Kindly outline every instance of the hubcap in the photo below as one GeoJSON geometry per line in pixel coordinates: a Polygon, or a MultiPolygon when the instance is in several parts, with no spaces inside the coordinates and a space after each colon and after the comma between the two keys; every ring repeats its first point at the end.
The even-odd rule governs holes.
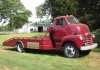
{"type": "Polygon", "coordinates": [[[66,46],[65,52],[68,57],[73,57],[75,54],[75,50],[72,46],[68,46],[67,48],[66,46]]]}
{"type": "Polygon", "coordinates": [[[18,44],[17,46],[17,50],[20,52],[22,52],[21,48],[18,44]]]}

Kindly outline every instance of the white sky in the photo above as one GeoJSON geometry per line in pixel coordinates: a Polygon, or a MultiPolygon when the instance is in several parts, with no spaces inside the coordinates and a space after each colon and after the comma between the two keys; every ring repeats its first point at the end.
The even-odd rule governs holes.
{"type": "Polygon", "coordinates": [[[26,8],[27,9],[31,11],[33,15],[32,16],[29,20],[33,22],[37,21],[36,16],[36,9],[35,8],[41,4],[44,3],[45,0],[20,0],[22,3],[26,8]]]}

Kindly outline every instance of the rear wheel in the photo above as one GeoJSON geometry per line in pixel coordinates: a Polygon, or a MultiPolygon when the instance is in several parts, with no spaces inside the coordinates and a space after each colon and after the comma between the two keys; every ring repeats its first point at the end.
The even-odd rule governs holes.
{"type": "Polygon", "coordinates": [[[22,44],[21,43],[17,43],[16,46],[17,51],[23,53],[21,52],[25,52],[25,49],[24,49],[22,44]]]}
{"type": "Polygon", "coordinates": [[[79,50],[77,49],[75,44],[71,42],[67,43],[64,45],[64,53],[66,57],[71,58],[75,58],[79,57],[79,50]]]}

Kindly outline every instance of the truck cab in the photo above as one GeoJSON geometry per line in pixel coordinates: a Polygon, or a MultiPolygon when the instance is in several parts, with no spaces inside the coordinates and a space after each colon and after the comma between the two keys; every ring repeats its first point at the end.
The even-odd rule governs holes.
{"type": "Polygon", "coordinates": [[[54,18],[53,27],[51,27],[47,30],[50,32],[50,37],[52,41],[54,48],[59,49],[60,51],[60,49],[64,50],[64,53],[66,57],[71,57],[69,58],[77,57],[82,53],[86,54],[86,55],[90,53],[91,49],[95,48],[96,46],[97,48],[97,43],[94,43],[94,38],[95,38],[94,34],[91,33],[87,25],[80,23],[77,19],[77,18],[71,15],[72,16],[61,16],[54,18]]]}

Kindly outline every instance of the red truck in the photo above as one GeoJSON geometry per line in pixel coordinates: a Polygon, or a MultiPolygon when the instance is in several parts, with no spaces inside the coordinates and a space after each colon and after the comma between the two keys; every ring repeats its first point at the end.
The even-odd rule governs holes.
{"type": "Polygon", "coordinates": [[[80,23],[74,16],[70,15],[71,16],[63,16],[55,17],[54,19],[53,26],[52,26],[48,28],[49,36],[39,37],[28,37],[20,38],[16,37],[3,42],[3,45],[6,46],[11,46],[16,48],[18,52],[25,52],[25,49],[28,48],[36,49],[45,50],[50,50],[54,49],[59,50],[63,50],[66,57],[70,58],[74,58],[79,57],[80,54],[83,54],[88,55],[90,53],[91,49],[95,48],[97,47],[97,43],[94,43],[94,38],[95,38],[94,34],[90,33],[90,31],[87,25],[80,23]]]}

